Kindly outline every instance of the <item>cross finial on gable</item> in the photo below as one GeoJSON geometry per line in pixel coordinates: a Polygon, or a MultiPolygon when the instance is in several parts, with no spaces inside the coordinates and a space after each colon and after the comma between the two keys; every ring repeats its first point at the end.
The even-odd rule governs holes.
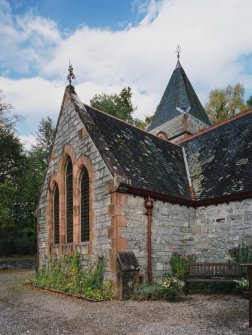
{"type": "Polygon", "coordinates": [[[177,53],[177,58],[179,61],[181,50],[181,49],[180,45],[177,45],[175,52],[177,53]]]}
{"type": "Polygon", "coordinates": [[[76,79],[76,77],[73,72],[73,68],[71,64],[70,65],[70,61],[69,59],[69,63],[68,72],[69,72],[67,78],[68,82],[69,80],[69,85],[71,85],[72,81],[72,80],[76,79]]]}

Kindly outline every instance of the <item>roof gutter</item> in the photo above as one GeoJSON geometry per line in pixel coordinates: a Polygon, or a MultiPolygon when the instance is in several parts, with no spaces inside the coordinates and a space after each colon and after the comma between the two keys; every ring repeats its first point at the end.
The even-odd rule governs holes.
{"type": "Polygon", "coordinates": [[[140,196],[148,198],[149,195],[152,199],[159,200],[169,202],[175,204],[183,205],[191,207],[195,207],[211,205],[217,205],[221,203],[240,200],[245,199],[252,198],[252,191],[234,194],[229,195],[221,197],[209,199],[197,200],[186,199],[170,196],[169,195],[156,192],[138,188],[127,185],[120,185],[117,191],[123,193],[127,193],[132,194],[135,196],[140,196]]]}
{"type": "Polygon", "coordinates": [[[248,192],[238,193],[224,196],[216,198],[199,200],[194,202],[196,203],[193,205],[196,207],[203,206],[212,205],[210,204],[216,205],[220,203],[221,203],[240,200],[251,198],[252,198],[252,191],[250,191],[248,192]]]}
{"type": "Polygon", "coordinates": [[[140,196],[148,198],[149,195],[153,199],[165,201],[182,205],[191,206],[195,206],[195,202],[189,199],[185,199],[176,197],[161,193],[144,189],[142,189],[128,185],[122,185],[122,188],[120,185],[118,189],[119,192],[128,193],[132,194],[136,196],[140,196]]]}

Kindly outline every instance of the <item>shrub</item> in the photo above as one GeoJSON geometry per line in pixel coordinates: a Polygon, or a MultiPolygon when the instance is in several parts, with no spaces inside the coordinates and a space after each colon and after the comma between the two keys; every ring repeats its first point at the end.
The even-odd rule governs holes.
{"type": "Polygon", "coordinates": [[[163,291],[163,293],[164,297],[168,300],[175,300],[177,296],[183,293],[184,281],[181,280],[176,276],[170,274],[166,274],[164,277],[164,278],[159,284],[163,291]]]}
{"type": "Polygon", "coordinates": [[[249,289],[249,281],[247,279],[243,278],[240,279],[242,280],[235,280],[236,286],[239,292],[243,292],[241,293],[248,291],[249,289]]]}
{"type": "Polygon", "coordinates": [[[155,283],[151,285],[147,284],[141,284],[135,289],[133,294],[132,294],[131,298],[135,300],[160,300],[162,299],[174,301],[179,294],[183,293],[184,282],[176,277],[176,276],[168,274],[166,274],[157,284],[155,283]]]}
{"type": "Polygon", "coordinates": [[[148,285],[150,284],[139,284],[131,296],[132,299],[141,301],[142,300],[158,300],[163,298],[163,291],[162,287],[156,284],[148,285]]]}
{"type": "Polygon", "coordinates": [[[193,263],[196,262],[196,255],[192,254],[186,255],[187,254],[182,254],[177,252],[173,252],[170,262],[172,270],[173,275],[177,276],[178,278],[182,279],[184,278],[184,274],[186,273],[188,265],[193,263]]]}
{"type": "Polygon", "coordinates": [[[252,247],[247,245],[243,242],[242,245],[237,245],[239,246],[229,249],[228,252],[229,254],[233,260],[239,263],[250,263],[252,260],[252,247]]]}

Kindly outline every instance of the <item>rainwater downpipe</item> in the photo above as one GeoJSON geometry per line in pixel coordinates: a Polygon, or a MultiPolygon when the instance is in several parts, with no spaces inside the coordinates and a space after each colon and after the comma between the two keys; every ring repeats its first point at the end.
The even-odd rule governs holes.
{"type": "Polygon", "coordinates": [[[144,200],[144,205],[147,210],[146,214],[148,218],[148,283],[151,284],[152,284],[152,237],[151,233],[152,223],[152,216],[153,200],[152,200],[149,195],[148,198],[144,200]]]}

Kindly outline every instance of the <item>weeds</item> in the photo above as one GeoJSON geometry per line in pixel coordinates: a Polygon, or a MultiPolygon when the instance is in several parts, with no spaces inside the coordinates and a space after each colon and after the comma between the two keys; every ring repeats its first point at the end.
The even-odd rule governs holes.
{"type": "Polygon", "coordinates": [[[86,297],[100,300],[105,299],[112,299],[112,286],[110,282],[103,283],[103,275],[105,262],[103,258],[99,258],[97,262],[88,268],[87,272],[83,272],[80,260],[80,253],[73,253],[72,255],[48,260],[47,265],[40,268],[36,277],[31,280],[31,284],[43,288],[50,288],[65,292],[81,294],[86,297]]]}
{"type": "Polygon", "coordinates": [[[192,254],[186,255],[187,254],[182,254],[177,252],[173,252],[173,253],[170,260],[171,267],[173,275],[177,276],[178,278],[183,279],[188,267],[188,265],[193,263],[196,262],[196,255],[192,254]]]}
{"type": "Polygon", "coordinates": [[[145,300],[159,300],[163,298],[163,288],[156,284],[148,285],[150,284],[140,284],[134,291],[132,295],[131,294],[131,299],[136,300],[140,300],[138,301],[145,300]]]}
{"type": "Polygon", "coordinates": [[[250,246],[246,245],[243,241],[242,245],[237,245],[239,246],[229,249],[228,252],[229,254],[233,260],[239,263],[250,263],[252,260],[252,246],[250,246]]]}

